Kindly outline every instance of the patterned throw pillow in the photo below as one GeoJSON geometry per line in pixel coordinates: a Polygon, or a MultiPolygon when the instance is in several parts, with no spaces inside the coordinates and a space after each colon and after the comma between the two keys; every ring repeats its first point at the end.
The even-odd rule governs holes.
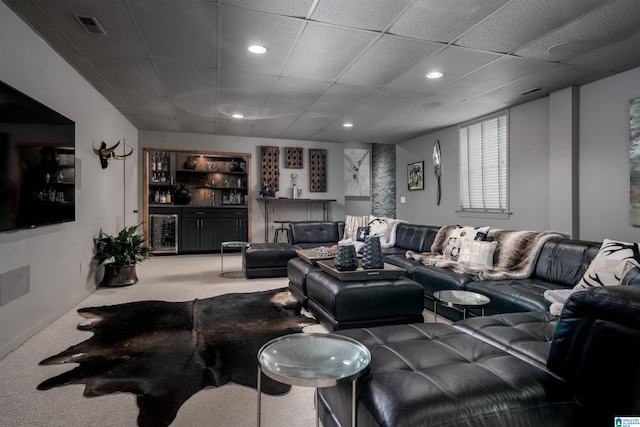
{"type": "Polygon", "coordinates": [[[367,236],[368,236],[370,231],[370,227],[369,226],[366,226],[362,227],[358,227],[357,230],[356,236],[356,240],[364,242],[366,237],[367,236]]]}
{"type": "Polygon", "coordinates": [[[390,229],[389,221],[384,218],[369,217],[371,218],[368,224],[369,228],[369,233],[372,235],[379,235],[381,242],[387,240],[389,235],[390,229]]]}
{"type": "Polygon", "coordinates": [[[443,253],[443,258],[446,260],[458,261],[460,249],[464,240],[475,241],[484,241],[486,238],[490,228],[489,226],[483,227],[457,226],[451,231],[447,245],[443,253]]]}
{"type": "Polygon", "coordinates": [[[495,241],[491,242],[470,240],[462,240],[458,262],[475,268],[479,268],[489,270],[493,268],[494,262],[493,260],[495,251],[497,247],[497,242],[495,241]]]}
{"type": "Polygon", "coordinates": [[[607,239],[605,239],[596,257],[593,259],[583,277],[573,289],[583,289],[596,286],[606,286],[619,285],[621,281],[629,270],[635,266],[640,266],[640,253],[638,243],[623,242],[607,239]]]}

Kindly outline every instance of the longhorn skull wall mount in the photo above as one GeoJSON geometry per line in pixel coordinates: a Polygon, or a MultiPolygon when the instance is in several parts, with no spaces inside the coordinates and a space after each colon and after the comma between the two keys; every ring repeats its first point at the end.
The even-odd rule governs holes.
{"type": "Polygon", "coordinates": [[[94,149],[95,152],[100,158],[101,165],[103,169],[106,169],[108,165],[108,159],[111,158],[119,160],[123,160],[130,156],[133,152],[133,147],[129,153],[122,155],[118,155],[113,151],[117,148],[120,143],[120,140],[113,146],[107,149],[106,143],[102,142],[99,149],[94,149]]]}

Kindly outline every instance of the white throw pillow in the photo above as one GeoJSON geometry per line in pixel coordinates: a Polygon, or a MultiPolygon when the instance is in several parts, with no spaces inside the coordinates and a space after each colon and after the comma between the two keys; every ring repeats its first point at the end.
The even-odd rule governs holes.
{"type": "Polygon", "coordinates": [[[381,243],[387,241],[390,232],[392,227],[390,223],[388,218],[370,216],[368,225],[370,226],[369,235],[379,235],[381,243]]]}
{"type": "Polygon", "coordinates": [[[493,260],[495,251],[497,246],[497,241],[490,242],[484,241],[462,240],[458,262],[476,268],[488,270],[492,269],[494,264],[493,260]]]}
{"type": "Polygon", "coordinates": [[[447,244],[443,253],[443,258],[446,260],[458,261],[463,241],[467,240],[472,241],[484,241],[486,238],[490,228],[489,226],[483,227],[460,226],[458,225],[452,230],[447,244]]]}
{"type": "Polygon", "coordinates": [[[628,271],[635,266],[640,266],[640,255],[638,243],[625,242],[605,239],[596,257],[593,259],[583,277],[573,289],[583,289],[596,286],[607,286],[618,285],[628,271]]]}

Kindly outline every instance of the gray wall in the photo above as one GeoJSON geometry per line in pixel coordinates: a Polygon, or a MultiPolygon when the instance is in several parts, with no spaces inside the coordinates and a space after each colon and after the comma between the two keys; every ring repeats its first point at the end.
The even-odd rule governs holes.
{"type": "Polygon", "coordinates": [[[564,89],[542,99],[510,108],[510,209],[513,213],[508,219],[477,217],[466,217],[456,212],[458,205],[458,160],[457,127],[452,127],[399,144],[397,148],[397,164],[398,176],[397,189],[398,217],[412,222],[436,225],[450,224],[489,225],[500,228],[542,230],[552,229],[569,233],[575,238],[599,241],[607,238],[640,242],[640,229],[629,224],[629,100],[640,97],[640,68],[628,72],[579,87],[578,95],[573,88],[564,89]],[[425,190],[408,192],[401,172],[409,162],[425,159],[425,190]],[[442,203],[436,206],[436,189],[431,158],[433,143],[439,139],[442,151],[442,203]],[[400,203],[404,195],[407,203],[400,203]]]}
{"type": "Polygon", "coordinates": [[[605,238],[618,239],[635,242],[640,241],[640,228],[631,226],[629,219],[629,130],[629,100],[640,97],[640,69],[635,69],[625,73],[583,86],[580,90],[579,204],[579,221],[581,238],[592,240],[601,240],[605,238]]]}
{"type": "MultiPolygon", "coordinates": [[[[291,173],[298,173],[298,188],[302,189],[302,197],[313,199],[337,199],[329,205],[329,220],[343,219],[345,214],[344,195],[344,178],[343,173],[344,161],[342,144],[322,142],[287,140],[215,135],[174,133],[170,132],[140,131],[139,142],[139,154],[142,158],[143,148],[172,149],[195,151],[248,153],[251,157],[250,179],[252,195],[249,206],[252,221],[250,227],[250,241],[256,243],[265,241],[265,205],[256,201],[260,188],[260,146],[280,146],[280,177],[279,190],[276,194],[277,197],[290,197],[291,173]],[[308,148],[327,150],[327,192],[309,192],[309,163],[308,148]],[[284,169],[284,147],[303,147],[303,169],[284,169]]],[[[277,219],[291,221],[312,219],[320,221],[323,217],[322,204],[317,203],[309,205],[289,204],[270,205],[273,210],[270,214],[271,219],[277,219]]],[[[140,182],[138,199],[141,206],[143,202],[142,175],[142,166],[139,171],[140,182]]],[[[273,224],[269,224],[268,236],[273,237],[273,224]]]]}
{"type": "Polygon", "coordinates": [[[96,289],[96,275],[102,272],[92,263],[93,239],[102,228],[111,234],[125,224],[132,224],[136,219],[132,212],[135,208],[134,197],[129,189],[137,187],[134,173],[138,159],[134,156],[129,161],[112,161],[106,170],[101,169],[98,157],[94,154],[92,146],[98,147],[101,141],[111,144],[124,139],[134,149],[137,145],[137,130],[18,17],[4,3],[0,2],[0,79],[22,91],[76,122],[76,222],[41,227],[34,229],[0,233],[0,293],[12,292],[16,277],[27,284],[22,288],[26,293],[0,307],[0,358],[15,349],[24,341],[80,302],[96,289]],[[18,274],[27,270],[29,274],[18,274]]]}

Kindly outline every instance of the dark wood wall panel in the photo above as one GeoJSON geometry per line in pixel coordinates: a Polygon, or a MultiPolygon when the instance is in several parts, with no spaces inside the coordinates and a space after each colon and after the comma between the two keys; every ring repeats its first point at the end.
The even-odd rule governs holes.
{"type": "Polygon", "coordinates": [[[279,147],[265,146],[261,146],[261,186],[267,185],[270,188],[274,188],[277,192],[279,189],[279,147]]]}
{"type": "Polygon", "coordinates": [[[310,192],[327,192],[327,150],[325,149],[309,149],[309,170],[310,192]]]}

